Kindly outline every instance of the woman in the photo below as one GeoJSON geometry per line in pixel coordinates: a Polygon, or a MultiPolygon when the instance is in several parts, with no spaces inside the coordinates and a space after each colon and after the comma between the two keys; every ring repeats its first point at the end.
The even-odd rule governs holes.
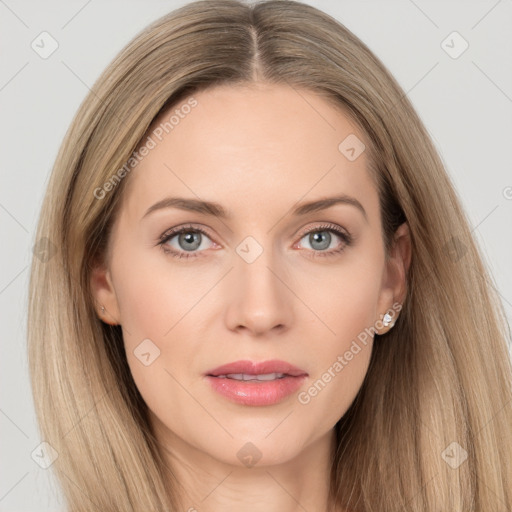
{"type": "Polygon", "coordinates": [[[369,49],[342,25],[317,9],[297,2],[273,0],[251,6],[232,0],[193,2],[156,21],[133,40],[108,67],[81,106],[58,155],[41,214],[38,235],[59,249],[47,262],[34,258],[30,288],[29,357],[33,390],[42,436],[58,455],[53,463],[70,510],[255,510],[362,511],[506,510],[512,506],[511,427],[511,372],[505,319],[454,189],[419,118],[399,86],[369,49]]]}

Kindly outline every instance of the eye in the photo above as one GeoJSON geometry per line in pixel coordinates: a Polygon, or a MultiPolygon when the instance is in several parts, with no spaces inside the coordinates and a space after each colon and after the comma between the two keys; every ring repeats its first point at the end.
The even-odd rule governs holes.
{"type": "Polygon", "coordinates": [[[209,247],[204,247],[204,243],[205,239],[209,239],[207,232],[201,228],[189,225],[178,228],[173,228],[162,236],[159,244],[165,252],[176,258],[189,258],[199,256],[196,253],[209,247]]]}
{"type": "MultiPolygon", "coordinates": [[[[187,259],[202,256],[202,252],[210,247],[204,245],[205,240],[209,240],[214,246],[218,246],[210,238],[208,233],[200,227],[192,225],[186,225],[181,227],[173,228],[162,235],[159,244],[164,252],[174,257],[187,259]]],[[[334,224],[325,224],[303,232],[299,241],[305,239],[310,246],[307,252],[311,253],[311,257],[321,257],[334,256],[340,253],[348,246],[352,245],[352,238],[350,234],[334,224]],[[333,242],[335,243],[334,248],[328,251],[333,242]],[[336,245],[336,239],[343,241],[336,245]]]]}
{"type": "Polygon", "coordinates": [[[351,235],[337,226],[330,224],[326,224],[307,231],[302,234],[301,240],[305,239],[310,246],[309,249],[311,249],[313,257],[321,257],[334,256],[342,252],[346,247],[351,245],[352,241],[351,235]],[[336,239],[340,239],[344,242],[341,245],[336,243],[336,239]],[[333,250],[327,251],[334,241],[335,244],[333,250]]]}

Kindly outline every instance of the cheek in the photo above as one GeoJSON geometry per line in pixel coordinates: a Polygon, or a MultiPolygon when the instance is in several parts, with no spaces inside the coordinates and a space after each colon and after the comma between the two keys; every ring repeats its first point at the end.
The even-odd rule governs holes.
{"type": "MultiPolygon", "coordinates": [[[[116,282],[116,294],[123,328],[133,340],[148,338],[163,339],[171,334],[189,312],[195,307],[208,290],[208,279],[200,279],[191,266],[182,265],[169,261],[172,257],[164,254],[162,250],[156,247],[149,250],[127,252],[112,264],[116,282]]],[[[123,254],[121,249],[118,254],[123,254]]]]}
{"type": "Polygon", "coordinates": [[[340,300],[329,319],[331,327],[337,334],[324,336],[316,353],[315,373],[311,375],[307,386],[297,396],[298,402],[304,409],[305,416],[321,421],[324,430],[331,428],[347,411],[360,389],[368,369],[373,343],[372,333],[369,328],[372,324],[372,304],[376,299],[369,290],[365,295],[360,288],[358,295],[352,295],[345,300],[340,300]]]}
{"type": "Polygon", "coordinates": [[[194,359],[204,338],[196,335],[202,310],[207,301],[203,300],[211,286],[209,278],[199,279],[191,267],[173,265],[157,247],[150,254],[136,251],[129,253],[120,248],[116,253],[124,255],[113,261],[112,269],[116,284],[116,295],[120,312],[124,343],[129,366],[136,385],[150,409],[160,410],[163,405],[183,409],[185,403],[172,403],[172,397],[181,396],[179,392],[180,386],[171,376],[176,377],[180,383],[184,383],[183,370],[193,367],[194,359]]]}
{"type": "Polygon", "coordinates": [[[338,267],[324,268],[321,273],[317,272],[314,276],[303,281],[302,288],[305,302],[309,303],[321,321],[329,328],[323,329],[323,338],[327,343],[329,350],[320,352],[322,356],[329,352],[342,348],[360,333],[374,324],[378,317],[377,306],[379,301],[383,271],[383,263],[379,256],[379,252],[376,248],[366,256],[360,252],[352,252],[338,267]]]}
{"type": "Polygon", "coordinates": [[[377,306],[382,276],[382,262],[377,258],[378,250],[366,260],[360,256],[357,264],[340,266],[339,270],[323,281],[322,294],[316,287],[310,287],[308,297],[309,304],[315,304],[315,311],[321,311],[321,319],[330,329],[322,329],[324,333],[317,342],[319,349],[314,351],[316,373],[312,375],[308,386],[298,397],[298,401],[313,418],[321,417],[325,428],[330,428],[343,416],[355,398],[367,373],[373,342],[373,328],[378,317],[377,306]]]}

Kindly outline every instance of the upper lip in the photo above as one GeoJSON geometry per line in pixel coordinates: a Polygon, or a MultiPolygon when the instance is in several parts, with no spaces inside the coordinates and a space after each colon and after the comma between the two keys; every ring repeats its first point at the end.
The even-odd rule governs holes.
{"type": "Polygon", "coordinates": [[[274,373],[281,373],[293,376],[309,375],[305,371],[287,362],[279,360],[269,360],[261,362],[256,362],[248,360],[239,360],[218,367],[207,372],[206,373],[207,376],[215,376],[231,374],[241,374],[258,375],[274,373]]]}

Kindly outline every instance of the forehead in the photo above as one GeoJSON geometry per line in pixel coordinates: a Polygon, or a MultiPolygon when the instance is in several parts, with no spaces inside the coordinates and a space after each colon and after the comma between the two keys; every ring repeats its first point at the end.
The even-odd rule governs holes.
{"type": "Polygon", "coordinates": [[[346,157],[344,140],[352,144],[364,144],[365,136],[343,110],[311,91],[286,85],[251,84],[247,85],[225,85],[210,88],[185,98],[162,113],[156,118],[146,136],[151,137],[153,147],[131,173],[124,200],[130,213],[140,218],[150,205],[168,195],[193,197],[222,203],[230,211],[240,209],[240,214],[269,211],[278,206],[280,211],[300,200],[341,193],[366,197],[367,204],[377,200],[376,190],[367,170],[367,156],[365,150],[355,159],[346,157]]]}

